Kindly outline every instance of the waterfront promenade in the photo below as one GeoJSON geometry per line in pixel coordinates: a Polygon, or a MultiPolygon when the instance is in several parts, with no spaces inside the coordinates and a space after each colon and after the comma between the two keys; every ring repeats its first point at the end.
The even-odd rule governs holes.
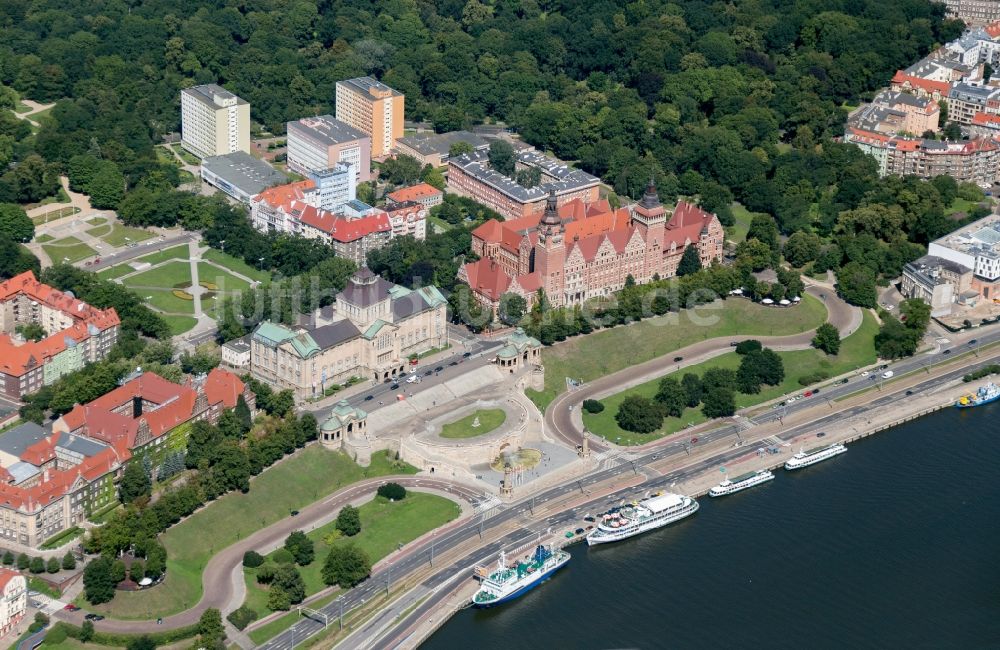
{"type": "MultiPolygon", "coordinates": [[[[743,437],[745,444],[733,448],[736,436],[729,440],[715,439],[695,449],[673,442],[633,460],[592,473],[575,482],[557,487],[513,504],[488,519],[454,531],[438,546],[456,549],[440,555],[432,568],[427,561],[426,548],[414,547],[410,558],[393,566],[394,577],[416,587],[408,593],[397,594],[395,605],[379,600],[380,613],[361,623],[339,646],[349,648],[414,647],[444,620],[439,605],[447,599],[455,603],[454,589],[462,587],[473,565],[489,561],[500,549],[521,545],[550,531],[556,533],[576,527],[584,514],[597,512],[624,499],[633,499],[656,489],[673,489],[696,495],[720,480],[719,467],[733,463],[754,470],[746,460],[748,449],[754,449],[770,437],[785,451],[777,456],[763,456],[761,466],[778,466],[790,457],[797,442],[815,438],[816,432],[825,431],[824,444],[856,438],[909,417],[911,410],[945,405],[973,385],[960,385],[962,375],[976,367],[1000,359],[1000,350],[976,360],[957,359],[925,372],[921,370],[878,389],[874,386],[839,402],[816,401],[743,437]],[[385,616],[386,607],[398,616],[385,616]]],[[[262,647],[279,650],[323,627],[309,619],[303,620],[262,647]]],[[[347,611],[378,596],[385,586],[378,574],[348,595],[347,611]]]]}

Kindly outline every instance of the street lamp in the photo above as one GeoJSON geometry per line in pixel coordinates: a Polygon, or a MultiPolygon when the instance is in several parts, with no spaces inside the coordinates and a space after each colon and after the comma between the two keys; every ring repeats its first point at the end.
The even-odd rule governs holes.
{"type": "Polygon", "coordinates": [[[224,240],[220,240],[219,244],[220,243],[221,250],[224,254],[224,245],[226,240],[222,239],[224,240]]]}

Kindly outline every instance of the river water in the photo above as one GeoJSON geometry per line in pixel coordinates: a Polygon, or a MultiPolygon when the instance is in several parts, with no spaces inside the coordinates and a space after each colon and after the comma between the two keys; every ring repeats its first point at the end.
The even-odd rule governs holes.
{"type": "Polygon", "coordinates": [[[462,610],[422,646],[427,650],[487,650],[643,648],[1000,648],[1000,402],[976,409],[947,409],[850,445],[848,453],[791,474],[779,468],[775,481],[720,499],[701,498],[699,512],[683,522],[620,543],[595,547],[571,546],[572,560],[556,577],[513,603],[491,610],[462,610]]]}

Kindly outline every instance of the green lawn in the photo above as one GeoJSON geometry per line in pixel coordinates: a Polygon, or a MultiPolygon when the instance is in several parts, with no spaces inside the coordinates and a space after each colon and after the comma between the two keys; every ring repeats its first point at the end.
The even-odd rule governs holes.
{"type": "Polygon", "coordinates": [[[454,226],[437,216],[428,216],[427,218],[428,224],[434,228],[433,232],[444,233],[454,228],[454,226]]]}
{"type": "Polygon", "coordinates": [[[90,237],[102,238],[113,230],[113,225],[109,224],[102,224],[85,230],[86,234],[92,236],[90,237]]]}
{"type": "Polygon", "coordinates": [[[229,255],[214,249],[210,249],[202,255],[203,260],[208,260],[246,277],[261,282],[270,281],[270,273],[266,271],[262,271],[251,266],[242,260],[229,255]]]}
{"type": "Polygon", "coordinates": [[[191,165],[199,165],[201,161],[198,157],[183,148],[179,142],[170,146],[180,155],[180,156],[185,162],[191,165]]]}
{"type": "Polygon", "coordinates": [[[124,283],[130,287],[158,287],[166,289],[171,289],[180,285],[189,286],[191,282],[190,264],[186,261],[172,261],[127,278],[124,283]]]}
{"type": "Polygon", "coordinates": [[[110,245],[116,247],[121,247],[130,242],[142,242],[155,236],[155,233],[142,229],[115,224],[110,234],[102,235],[101,238],[110,245]]]}
{"type": "Polygon", "coordinates": [[[49,256],[54,263],[66,261],[71,264],[89,257],[96,256],[96,251],[75,237],[71,236],[56,240],[41,247],[49,256]]]}
{"type": "Polygon", "coordinates": [[[107,223],[107,219],[102,217],[94,217],[86,221],[87,225],[96,226],[102,225],[107,223]]]}
{"type": "MultiPolygon", "coordinates": [[[[436,495],[411,491],[403,501],[391,502],[378,498],[359,507],[362,523],[362,532],[351,538],[341,537],[328,544],[323,540],[336,530],[335,521],[308,533],[308,537],[315,542],[315,559],[311,564],[298,568],[305,584],[307,597],[326,588],[322,578],[323,563],[331,547],[354,544],[366,552],[373,564],[397,550],[400,544],[405,544],[457,518],[461,512],[459,506],[450,500],[436,495]]],[[[247,598],[245,603],[259,613],[261,618],[272,612],[266,606],[268,590],[258,585],[254,577],[257,570],[246,569],[247,598]]],[[[265,637],[259,641],[253,637],[258,643],[271,637],[265,637]]]]}
{"type": "Polygon", "coordinates": [[[143,288],[141,289],[133,289],[145,302],[159,311],[182,315],[189,314],[194,314],[194,304],[193,300],[185,300],[174,295],[170,289],[151,289],[143,288]]]}
{"type": "Polygon", "coordinates": [[[126,263],[125,263],[109,267],[96,272],[101,277],[107,279],[115,279],[136,271],[126,263]]]}
{"type": "Polygon", "coordinates": [[[236,276],[224,269],[211,263],[202,261],[198,263],[198,273],[200,282],[209,282],[215,284],[218,292],[225,292],[242,291],[249,288],[250,283],[236,276]]]}
{"type": "Polygon", "coordinates": [[[55,240],[55,238],[48,234],[41,234],[34,238],[37,243],[47,243],[55,240]]]}
{"type": "MultiPolygon", "coordinates": [[[[149,619],[176,613],[193,606],[202,596],[201,573],[212,554],[287,516],[292,509],[300,509],[360,479],[395,474],[412,474],[418,470],[406,464],[395,463],[384,453],[374,454],[369,468],[359,467],[345,454],[328,450],[314,444],[252,478],[249,492],[227,494],[168,530],[160,537],[168,552],[167,573],[164,583],[155,589],[139,592],[118,592],[113,602],[86,608],[105,615],[125,619],[149,619]]],[[[80,597],[78,604],[85,605],[80,597]]]]}
{"type": "Polygon", "coordinates": [[[72,206],[66,206],[68,207],[55,208],[38,215],[31,217],[31,220],[35,226],[42,225],[51,221],[75,214],[81,211],[80,209],[72,206]]]}
{"type": "MultiPolygon", "coordinates": [[[[771,400],[787,393],[805,390],[797,378],[822,370],[831,378],[874,362],[876,357],[873,339],[878,330],[878,325],[868,311],[863,311],[864,319],[859,329],[843,341],[838,355],[831,356],[814,349],[780,352],[786,375],[783,383],[773,387],[763,386],[760,394],[748,395],[737,393],[736,400],[739,409],[771,400]]],[[[660,377],[627,390],[600,400],[605,406],[605,410],[597,414],[583,413],[584,426],[590,431],[613,442],[628,445],[642,444],[682,430],[690,423],[699,424],[707,420],[699,407],[686,409],[679,417],[665,418],[662,428],[650,434],[640,434],[619,428],[614,416],[625,396],[637,394],[651,399],[657,391],[660,377]]],[[[737,370],[741,356],[731,352],[667,375],[679,380],[686,372],[701,376],[708,368],[726,368],[737,370]]]]}
{"type": "Polygon", "coordinates": [[[690,310],[648,319],[629,326],[621,326],[573,338],[543,350],[542,359],[545,369],[545,387],[543,391],[526,390],[527,395],[543,411],[558,394],[564,391],[566,377],[589,381],[664,355],[701,340],[722,336],[789,335],[812,330],[826,320],[827,312],[821,301],[805,293],[799,306],[783,309],[766,307],[744,299],[731,299],[695,309],[693,319],[690,310]],[[714,324],[700,325],[694,323],[710,319],[714,324]]]}
{"type": "Polygon", "coordinates": [[[165,261],[175,259],[185,260],[189,259],[189,246],[185,244],[165,249],[139,258],[140,261],[155,264],[165,261]]]}
{"type": "Polygon", "coordinates": [[[745,240],[753,217],[757,213],[749,212],[740,202],[733,202],[731,205],[731,211],[734,217],[735,221],[734,225],[726,228],[727,239],[738,243],[745,240]]]}
{"type": "Polygon", "coordinates": [[[503,424],[506,418],[506,412],[502,409],[480,409],[465,417],[453,422],[444,425],[440,435],[444,438],[455,439],[470,438],[490,433],[503,424]],[[479,427],[473,427],[473,423],[478,417],[479,427]]]}
{"type": "Polygon", "coordinates": [[[170,329],[171,334],[175,336],[186,332],[193,328],[197,323],[197,319],[192,316],[184,316],[172,314],[161,314],[161,316],[167,323],[170,329]]]}

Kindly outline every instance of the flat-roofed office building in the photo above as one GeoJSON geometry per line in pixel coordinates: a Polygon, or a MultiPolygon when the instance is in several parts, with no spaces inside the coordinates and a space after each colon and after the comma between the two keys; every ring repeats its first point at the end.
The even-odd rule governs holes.
{"type": "Polygon", "coordinates": [[[181,90],[182,147],[201,158],[228,154],[238,151],[250,152],[250,108],[249,103],[216,84],[207,84],[181,90]]]}
{"type": "Polygon", "coordinates": [[[339,162],[354,166],[355,182],[368,182],[371,178],[371,163],[372,149],[371,138],[360,130],[328,114],[289,122],[287,126],[287,161],[289,169],[304,175],[336,168],[339,162]]]}

